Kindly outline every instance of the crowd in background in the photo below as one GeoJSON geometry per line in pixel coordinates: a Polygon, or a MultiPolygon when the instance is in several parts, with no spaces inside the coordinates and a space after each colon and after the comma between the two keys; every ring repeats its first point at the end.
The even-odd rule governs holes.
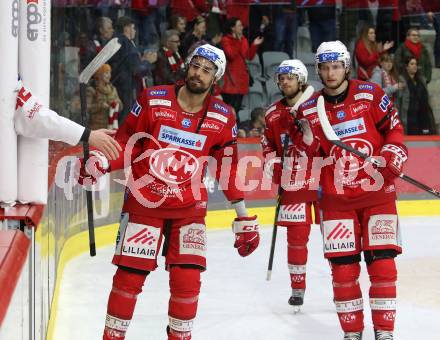
{"type": "Polygon", "coordinates": [[[255,60],[264,66],[263,53],[269,51],[282,51],[290,58],[313,53],[321,42],[339,39],[351,50],[354,68],[350,76],[379,84],[398,107],[407,134],[426,135],[437,134],[436,111],[440,116],[440,108],[430,105],[431,95],[427,86],[433,80],[433,69],[440,67],[440,6],[426,8],[424,0],[327,0],[305,7],[299,6],[292,1],[274,4],[270,1],[232,0],[55,0],[52,6],[52,40],[51,105],[59,112],[75,120],[80,120],[78,75],[110,39],[117,36],[122,47],[93,77],[87,92],[91,128],[109,127],[117,128],[129,112],[137,95],[145,88],[153,85],[174,84],[184,81],[185,59],[197,45],[207,42],[224,50],[227,58],[227,68],[223,79],[216,87],[214,93],[234,108],[239,124],[239,137],[256,137],[261,135],[264,128],[264,105],[250,106],[243,100],[252,88],[268,89],[268,83],[274,81],[261,66],[261,74],[251,73],[248,62],[255,60]],[[433,45],[422,43],[421,32],[434,33],[433,45]],[[305,35],[309,43],[301,45],[300,41],[305,35]],[[242,117],[247,108],[250,115],[242,117]]]}

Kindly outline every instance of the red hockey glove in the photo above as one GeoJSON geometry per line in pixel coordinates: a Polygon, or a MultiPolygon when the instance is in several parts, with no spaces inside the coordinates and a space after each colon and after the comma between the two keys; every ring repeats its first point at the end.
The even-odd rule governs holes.
{"type": "Polygon", "coordinates": [[[234,248],[237,248],[238,254],[244,257],[250,254],[258,247],[260,239],[259,232],[259,227],[256,215],[251,217],[239,217],[235,218],[232,226],[235,234],[235,239],[234,248]]]}
{"type": "Polygon", "coordinates": [[[98,179],[110,171],[109,167],[109,163],[106,157],[99,151],[95,150],[90,152],[90,157],[86,164],[84,163],[84,159],[80,157],[79,167],[76,169],[79,174],[78,179],[78,183],[81,185],[92,185],[96,183],[98,179]]]}
{"type": "Polygon", "coordinates": [[[403,165],[406,161],[408,157],[408,153],[407,149],[404,145],[386,144],[381,148],[380,154],[385,160],[385,167],[380,168],[379,170],[382,174],[385,180],[393,180],[397,177],[402,173],[403,165]]]}
{"type": "Polygon", "coordinates": [[[294,145],[298,150],[306,152],[308,154],[316,152],[319,146],[319,140],[315,137],[309,121],[305,117],[299,120],[295,120],[295,124],[290,127],[290,135],[294,145]]]}

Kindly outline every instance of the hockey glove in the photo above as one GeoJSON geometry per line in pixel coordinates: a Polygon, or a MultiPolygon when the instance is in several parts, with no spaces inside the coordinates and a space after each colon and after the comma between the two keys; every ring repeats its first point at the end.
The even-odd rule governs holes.
{"type": "Polygon", "coordinates": [[[281,163],[281,159],[279,157],[275,157],[265,162],[264,166],[263,171],[266,177],[270,179],[273,179],[274,182],[278,184],[280,180],[282,169],[281,163]]]}
{"type": "Polygon", "coordinates": [[[108,172],[110,172],[110,168],[109,163],[106,157],[99,151],[95,150],[90,152],[90,157],[86,163],[85,163],[83,158],[80,158],[79,162],[79,166],[77,168],[77,173],[79,173],[78,180],[79,185],[91,185],[96,184],[99,178],[103,176],[108,172]]]}
{"type": "Polygon", "coordinates": [[[305,117],[299,120],[295,119],[295,123],[290,126],[289,134],[297,150],[306,152],[308,154],[313,154],[318,149],[319,145],[319,140],[315,137],[309,121],[305,117]]]}
{"type": "Polygon", "coordinates": [[[381,148],[380,154],[385,160],[385,166],[379,170],[382,174],[385,180],[392,181],[402,173],[403,165],[406,161],[408,157],[408,153],[407,149],[404,145],[386,144],[381,148]]]}
{"type": "Polygon", "coordinates": [[[256,215],[251,217],[239,217],[235,218],[232,226],[235,234],[235,239],[234,248],[237,248],[239,255],[244,257],[250,254],[258,247],[260,239],[259,232],[259,227],[256,215]]]}

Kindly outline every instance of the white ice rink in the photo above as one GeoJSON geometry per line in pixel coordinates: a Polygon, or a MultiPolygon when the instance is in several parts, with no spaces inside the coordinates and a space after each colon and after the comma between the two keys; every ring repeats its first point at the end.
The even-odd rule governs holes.
{"type": "MultiPolygon", "coordinates": [[[[208,270],[202,274],[202,289],[199,302],[198,314],[193,332],[193,340],[300,340],[343,339],[333,304],[329,266],[322,256],[321,239],[318,228],[314,225],[309,245],[309,260],[307,270],[307,288],[304,305],[301,312],[295,316],[287,302],[290,292],[290,286],[286,260],[286,237],[284,228],[279,229],[272,282],[265,281],[272,228],[262,228],[260,246],[249,258],[241,258],[232,247],[233,237],[231,230],[213,230],[208,233],[208,270]]],[[[404,252],[397,260],[399,273],[398,288],[398,306],[395,339],[399,340],[440,339],[439,325],[440,315],[440,218],[401,218],[404,252]]],[[[114,247],[98,248],[98,255],[92,258],[86,253],[71,261],[66,267],[61,287],[54,340],[101,339],[108,295],[110,290],[115,267],[110,264],[114,247]]],[[[127,333],[126,340],[164,340],[167,321],[168,277],[161,258],[159,268],[147,278],[143,293],[139,297],[133,320],[127,333]]],[[[368,302],[368,277],[363,263],[361,281],[364,293],[365,325],[364,340],[373,340],[373,334],[368,302]]]]}

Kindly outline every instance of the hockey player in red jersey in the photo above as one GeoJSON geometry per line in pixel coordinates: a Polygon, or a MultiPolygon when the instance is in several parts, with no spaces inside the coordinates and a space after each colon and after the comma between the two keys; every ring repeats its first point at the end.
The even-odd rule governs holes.
{"type": "Polygon", "coordinates": [[[131,165],[132,174],[128,181],[113,263],[118,266],[109,299],[103,340],[123,340],[134,311],[137,295],[141,292],[146,278],[157,266],[157,255],[163,239],[166,265],[170,277],[169,322],[167,332],[169,340],[189,340],[196,314],[201,283],[199,274],[206,269],[206,229],[204,219],[207,207],[207,193],[202,181],[208,158],[217,163],[216,175],[227,198],[235,208],[237,216],[232,225],[235,236],[235,247],[241,256],[247,256],[255,250],[260,242],[256,216],[248,217],[243,199],[243,193],[235,187],[237,164],[237,126],[232,109],[211,94],[212,87],[224,75],[226,60],[223,51],[206,43],[196,48],[187,59],[185,85],[158,86],[146,89],[138,99],[116,137],[117,141],[125,147],[125,156],[106,165],[106,160],[95,156],[93,160],[95,167],[81,168],[81,181],[95,180],[97,176],[109,171],[124,168],[131,165]]]}
{"type": "MultiPolygon", "coordinates": [[[[279,185],[284,164],[288,164],[288,160],[294,161],[295,157],[300,156],[289,137],[288,130],[289,123],[294,122],[290,111],[300,98],[307,100],[308,98],[301,98],[307,85],[308,72],[304,64],[299,60],[284,60],[277,69],[274,79],[284,97],[270,105],[265,114],[266,128],[262,139],[263,155],[266,161],[264,169],[266,175],[279,185]],[[286,161],[281,165],[281,157],[286,161]]],[[[280,210],[277,219],[277,225],[287,227],[287,256],[288,268],[290,273],[292,293],[287,303],[298,309],[303,303],[306,284],[306,267],[308,252],[307,246],[312,220],[311,210],[312,206],[312,201],[316,200],[316,191],[295,189],[297,190],[282,190],[280,210]]],[[[308,184],[295,182],[295,172],[289,171],[292,175],[289,179],[290,183],[284,183],[283,188],[289,184],[307,188],[308,184]]]]}
{"type": "Polygon", "coordinates": [[[324,86],[323,90],[298,108],[298,117],[303,123],[303,142],[309,146],[308,151],[317,151],[317,155],[327,157],[333,163],[322,168],[321,181],[323,195],[320,205],[322,212],[322,228],[325,256],[330,262],[333,281],[334,301],[345,340],[361,340],[364,327],[363,316],[363,300],[359,283],[361,252],[363,252],[370,280],[369,299],[376,340],[392,340],[396,311],[396,288],[397,272],[394,258],[402,251],[398,218],[396,208],[396,194],[394,180],[401,172],[408,155],[403,139],[403,129],[398,117],[398,113],[389,98],[380,87],[373,83],[349,79],[350,71],[350,56],[345,46],[339,41],[323,42],[316,51],[316,69],[324,86]],[[324,97],[326,114],[331,125],[337,136],[345,143],[370,156],[381,159],[383,166],[376,169],[369,163],[332,144],[324,135],[317,115],[316,101],[320,94],[324,97]]]}

